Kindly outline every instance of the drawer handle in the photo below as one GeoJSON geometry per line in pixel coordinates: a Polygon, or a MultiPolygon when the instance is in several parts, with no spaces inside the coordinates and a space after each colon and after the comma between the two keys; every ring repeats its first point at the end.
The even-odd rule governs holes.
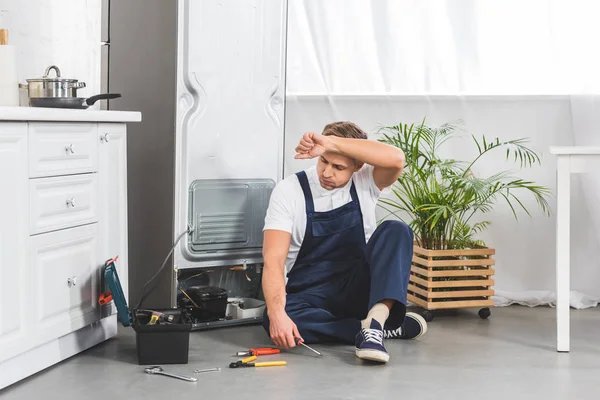
{"type": "Polygon", "coordinates": [[[67,280],[67,284],[69,287],[74,286],[76,286],[76,276],[75,276],[71,278],[68,278],[67,280]]]}
{"type": "Polygon", "coordinates": [[[68,145],[70,146],[65,146],[65,150],[67,154],[73,154],[75,153],[74,149],[74,145],[72,144],[68,145]]]}
{"type": "Polygon", "coordinates": [[[109,140],[108,133],[104,133],[104,134],[100,136],[100,140],[106,142],[110,141],[109,140]]]}
{"type": "Polygon", "coordinates": [[[72,198],[66,200],[67,207],[73,207],[74,209],[75,205],[75,201],[74,197],[70,197],[72,198]]]}

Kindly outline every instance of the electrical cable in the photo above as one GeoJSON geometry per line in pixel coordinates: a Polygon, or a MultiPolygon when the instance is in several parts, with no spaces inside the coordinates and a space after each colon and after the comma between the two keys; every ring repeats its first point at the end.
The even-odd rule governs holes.
{"type": "Polygon", "coordinates": [[[144,294],[145,289],[160,273],[166,265],[168,260],[172,254],[175,248],[181,239],[184,235],[191,232],[193,230],[189,227],[187,230],[180,234],[171,248],[169,253],[165,259],[162,265],[152,278],[146,282],[141,290],[140,294],[140,298],[135,308],[136,309],[140,308],[142,302],[148,293],[144,294]]]}
{"type": "Polygon", "coordinates": [[[196,308],[200,308],[193,300],[183,289],[179,288],[178,290],[182,292],[192,303],[196,308]]]}

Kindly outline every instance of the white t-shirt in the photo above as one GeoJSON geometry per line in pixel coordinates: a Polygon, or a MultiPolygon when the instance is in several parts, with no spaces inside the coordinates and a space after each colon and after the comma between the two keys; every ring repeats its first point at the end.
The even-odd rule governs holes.
{"type": "MultiPolygon", "coordinates": [[[[377,225],[375,210],[379,197],[390,189],[379,190],[373,179],[373,166],[365,164],[344,187],[331,190],[324,189],[319,183],[316,166],[311,167],[305,170],[313,197],[314,206],[316,212],[330,211],[351,201],[350,187],[354,181],[363,217],[363,222],[365,233],[365,241],[369,240],[377,225]]],[[[306,228],[306,211],[304,195],[297,176],[292,174],[281,181],[276,185],[271,195],[268,209],[266,214],[264,229],[281,230],[291,233],[291,241],[286,263],[286,272],[290,271],[296,259],[304,237],[306,228]]]]}

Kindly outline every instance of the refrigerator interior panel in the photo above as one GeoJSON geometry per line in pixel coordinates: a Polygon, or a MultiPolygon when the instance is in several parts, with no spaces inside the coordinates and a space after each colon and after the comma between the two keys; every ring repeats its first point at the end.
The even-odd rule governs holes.
{"type": "MultiPolygon", "coordinates": [[[[283,168],[287,0],[253,0],[237,1],[207,0],[203,1],[179,0],[175,184],[175,235],[185,231],[189,222],[190,199],[189,190],[193,182],[207,180],[269,180],[274,184],[282,178],[283,168]]],[[[187,241],[182,240],[175,254],[175,264],[180,268],[216,265],[209,260],[199,259],[197,253],[190,251],[192,235],[188,235],[187,241]]],[[[240,257],[235,257],[233,249],[229,262],[234,263],[248,256],[240,245],[240,257]]],[[[264,213],[265,204],[256,203],[250,213],[264,213]]],[[[260,262],[260,252],[255,252],[260,262]]]]}

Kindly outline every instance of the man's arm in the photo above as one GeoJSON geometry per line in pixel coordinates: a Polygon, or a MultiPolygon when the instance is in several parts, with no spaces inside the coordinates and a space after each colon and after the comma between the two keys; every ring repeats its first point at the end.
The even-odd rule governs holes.
{"type": "Polygon", "coordinates": [[[295,150],[299,153],[295,158],[312,158],[320,155],[325,152],[329,152],[338,153],[357,160],[357,161],[374,166],[373,176],[377,187],[381,190],[394,184],[403,171],[405,161],[405,156],[402,150],[394,146],[371,140],[360,139],[342,138],[334,136],[324,136],[314,133],[307,133],[302,138],[299,145],[295,150]]]}
{"type": "Polygon", "coordinates": [[[263,290],[265,297],[268,313],[277,313],[285,310],[285,299],[286,295],[285,288],[285,262],[289,250],[291,238],[291,234],[287,232],[279,230],[265,230],[264,235],[263,253],[264,265],[262,281],[263,290]]]}
{"type": "Polygon", "coordinates": [[[290,246],[291,234],[285,231],[268,229],[264,231],[263,252],[264,265],[262,279],[262,287],[266,302],[268,316],[270,323],[270,334],[271,338],[276,345],[283,348],[290,348],[296,346],[294,337],[301,337],[296,326],[285,312],[286,297],[285,286],[285,263],[290,246]]]}

